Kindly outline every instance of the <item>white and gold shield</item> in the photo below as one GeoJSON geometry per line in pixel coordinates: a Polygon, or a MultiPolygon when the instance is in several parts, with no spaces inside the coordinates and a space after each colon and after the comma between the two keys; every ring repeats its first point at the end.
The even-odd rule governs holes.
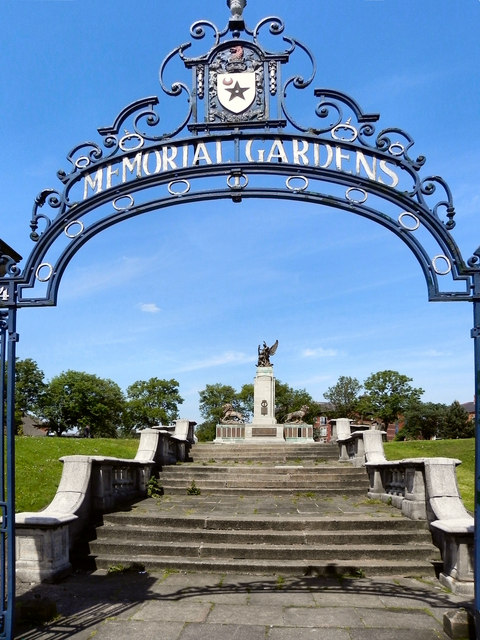
{"type": "Polygon", "coordinates": [[[217,79],[217,94],[220,104],[225,108],[233,113],[238,114],[244,111],[251,106],[254,101],[256,92],[256,72],[245,72],[243,73],[228,73],[218,74],[217,79]]]}

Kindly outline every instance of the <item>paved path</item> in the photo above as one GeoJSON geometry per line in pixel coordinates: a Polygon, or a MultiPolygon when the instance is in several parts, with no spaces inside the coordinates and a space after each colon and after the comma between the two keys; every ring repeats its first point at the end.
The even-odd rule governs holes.
{"type": "MultiPolygon", "coordinates": [[[[93,573],[79,572],[56,585],[17,586],[19,604],[46,598],[55,603],[59,616],[55,621],[43,626],[24,626],[14,637],[18,640],[137,640],[341,640],[447,640],[443,630],[443,614],[449,609],[469,605],[464,599],[447,593],[433,576],[420,578],[387,577],[351,579],[208,573],[146,573],[142,572],[108,573],[98,571],[93,573]]],[[[135,504],[131,509],[140,516],[150,512],[188,514],[192,516],[214,516],[299,518],[309,516],[332,518],[391,518],[392,522],[404,516],[394,507],[366,499],[343,496],[326,498],[307,493],[290,496],[166,496],[158,500],[148,499],[135,504]]]]}
{"type": "Polygon", "coordinates": [[[407,519],[400,510],[379,500],[372,500],[365,496],[334,495],[330,497],[311,491],[295,493],[291,495],[210,495],[206,494],[196,495],[167,495],[157,499],[143,499],[127,510],[134,515],[161,515],[233,517],[277,517],[281,519],[287,517],[301,518],[307,516],[330,518],[358,518],[370,520],[377,518],[407,519]]]}
{"type": "Polygon", "coordinates": [[[231,575],[188,573],[152,574],[131,572],[120,574],[108,574],[98,571],[92,574],[79,573],[56,585],[43,585],[23,590],[18,602],[48,598],[56,603],[59,618],[49,624],[19,631],[15,637],[19,640],[124,640],[148,639],[163,640],[435,640],[448,638],[443,632],[443,613],[450,608],[457,608],[464,604],[461,598],[447,593],[435,579],[406,578],[346,579],[339,580],[313,577],[287,578],[271,576],[231,575]]]}

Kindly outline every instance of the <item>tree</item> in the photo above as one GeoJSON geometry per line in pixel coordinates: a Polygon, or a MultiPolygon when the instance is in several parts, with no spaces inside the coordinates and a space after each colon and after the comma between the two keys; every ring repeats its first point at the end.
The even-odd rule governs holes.
{"type": "Polygon", "coordinates": [[[251,382],[250,384],[243,384],[241,391],[237,394],[237,398],[240,404],[240,411],[243,415],[246,422],[251,420],[253,416],[254,410],[254,386],[251,382]]]}
{"type": "Polygon", "coordinates": [[[405,425],[397,435],[397,439],[401,440],[410,439],[423,439],[427,440],[441,435],[445,427],[447,418],[448,408],[445,404],[435,403],[423,403],[419,401],[412,401],[404,412],[405,425]]]}
{"type": "Polygon", "coordinates": [[[419,400],[424,391],[420,388],[414,388],[409,384],[412,379],[396,371],[389,370],[385,370],[370,375],[365,381],[363,386],[367,393],[361,399],[359,403],[359,411],[364,415],[369,415],[381,421],[386,429],[389,424],[395,422],[400,414],[404,413],[410,403],[419,400]]]}
{"type": "Polygon", "coordinates": [[[235,410],[241,412],[242,408],[241,403],[234,388],[228,385],[224,385],[220,383],[206,385],[205,389],[199,392],[200,398],[200,403],[199,405],[200,413],[205,420],[196,428],[196,434],[199,440],[204,441],[212,441],[216,436],[216,426],[221,420],[223,413],[223,404],[231,403],[235,410]]]}
{"type": "Polygon", "coordinates": [[[353,418],[359,403],[359,394],[362,388],[362,384],[355,378],[348,376],[340,376],[336,384],[328,389],[323,395],[335,408],[335,417],[340,417],[353,418]]]}
{"type": "Polygon", "coordinates": [[[319,405],[315,402],[310,394],[304,389],[294,389],[287,384],[276,379],[275,386],[275,416],[279,425],[284,422],[288,413],[299,410],[304,404],[310,408],[304,417],[305,422],[310,423],[315,419],[319,412],[319,405]]]}
{"type": "Polygon", "coordinates": [[[178,390],[179,384],[177,380],[173,379],[167,380],[153,377],[146,381],[140,380],[135,382],[127,388],[127,402],[125,423],[128,430],[148,428],[160,424],[170,424],[174,419],[179,418],[178,405],[183,403],[183,399],[180,395],[178,390]]]}
{"type": "Polygon", "coordinates": [[[15,374],[15,395],[16,409],[20,411],[23,417],[28,413],[37,414],[41,398],[45,391],[47,386],[44,380],[44,373],[39,368],[37,363],[31,357],[23,360],[17,360],[15,374]]]}
{"type": "Polygon", "coordinates": [[[454,401],[447,409],[445,422],[439,435],[443,438],[455,439],[462,438],[470,438],[475,436],[475,426],[473,421],[469,419],[468,412],[462,407],[458,401],[454,401]]]}
{"type": "Polygon", "coordinates": [[[93,374],[69,370],[53,378],[48,385],[45,393],[42,397],[40,411],[41,416],[47,420],[51,430],[60,435],[67,430],[76,428],[83,432],[88,426],[91,437],[117,437],[117,429],[122,423],[122,417],[125,406],[124,396],[119,386],[114,382],[108,379],[102,379],[93,374]]]}

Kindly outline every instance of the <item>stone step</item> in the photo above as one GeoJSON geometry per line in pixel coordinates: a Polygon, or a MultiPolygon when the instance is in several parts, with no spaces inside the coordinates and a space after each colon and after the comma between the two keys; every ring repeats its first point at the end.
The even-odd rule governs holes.
{"type": "Polygon", "coordinates": [[[306,456],[324,458],[338,458],[339,454],[339,449],[337,445],[333,447],[321,448],[313,446],[302,448],[291,446],[285,446],[279,445],[267,447],[257,446],[250,447],[244,446],[240,446],[236,448],[226,445],[219,445],[212,447],[204,447],[198,448],[196,444],[190,451],[192,457],[221,456],[234,456],[238,455],[245,456],[250,455],[279,456],[287,456],[291,458],[306,456]]]}
{"type": "MultiPolygon", "coordinates": [[[[212,486],[208,483],[203,484],[195,482],[196,486],[200,490],[202,494],[211,495],[217,495],[220,490],[223,496],[257,496],[261,495],[268,496],[290,496],[302,493],[312,493],[319,497],[322,496],[326,497],[331,496],[345,495],[354,496],[365,496],[367,485],[363,486],[351,486],[351,482],[348,486],[330,487],[314,487],[302,485],[285,487],[263,487],[265,486],[251,487],[246,486],[234,487],[229,486],[221,488],[217,486],[212,486]]],[[[165,495],[184,495],[192,485],[174,486],[164,482],[163,488],[165,495]]]]}
{"type": "Polygon", "coordinates": [[[228,450],[236,451],[247,450],[266,450],[308,451],[313,450],[326,451],[333,450],[338,452],[338,445],[335,443],[290,443],[281,442],[275,443],[270,443],[253,444],[247,443],[221,443],[217,444],[213,443],[197,443],[191,447],[193,451],[228,450]]]}
{"type": "MultiPolygon", "coordinates": [[[[234,543],[225,544],[221,543],[190,541],[169,541],[137,540],[133,545],[131,540],[126,541],[125,537],[119,538],[100,538],[90,544],[93,555],[123,555],[130,558],[134,547],[136,557],[145,555],[152,556],[184,555],[190,557],[220,558],[269,559],[279,560],[284,559],[313,559],[322,561],[333,560],[349,560],[354,562],[358,559],[372,559],[388,561],[403,559],[406,550],[402,544],[325,544],[321,545],[293,544],[275,544],[257,543],[252,532],[252,541],[244,544],[234,543]]],[[[408,560],[423,560],[433,553],[431,544],[417,543],[409,546],[408,560]]]]}
{"type": "Polygon", "coordinates": [[[350,516],[339,517],[311,516],[306,517],[282,515],[282,517],[254,516],[249,517],[200,515],[170,515],[136,512],[118,512],[104,515],[104,525],[124,529],[130,526],[140,528],[144,527],[178,529],[201,530],[258,531],[264,530],[286,532],[320,532],[324,531],[333,533],[378,531],[391,532],[412,532],[416,531],[429,532],[428,525],[425,521],[416,521],[401,517],[396,518],[384,517],[357,518],[350,516]]]}
{"type": "Polygon", "coordinates": [[[294,461],[295,460],[316,460],[320,462],[328,460],[338,460],[339,452],[337,445],[321,445],[317,444],[307,445],[287,445],[283,444],[269,445],[230,445],[226,444],[222,445],[197,445],[193,446],[190,452],[190,457],[195,461],[206,461],[210,460],[218,462],[222,460],[240,461],[245,460],[257,461],[268,460],[294,461]]]}
{"type": "Polygon", "coordinates": [[[253,453],[234,453],[230,454],[226,453],[220,454],[190,455],[191,461],[196,464],[205,463],[215,463],[220,464],[223,462],[229,462],[229,464],[260,464],[277,463],[298,464],[299,466],[307,464],[316,465],[330,464],[333,462],[338,462],[338,454],[334,456],[324,456],[315,454],[295,455],[270,454],[266,455],[259,452],[253,453]]]}
{"type": "Polygon", "coordinates": [[[133,565],[136,569],[142,568],[148,571],[163,571],[168,570],[222,573],[242,573],[262,575],[268,574],[279,575],[342,577],[409,576],[434,576],[432,562],[424,560],[395,560],[391,559],[387,561],[366,559],[325,561],[304,559],[294,560],[290,559],[274,560],[263,559],[263,560],[194,557],[180,556],[159,556],[139,555],[132,558],[131,553],[127,556],[121,555],[97,555],[96,560],[97,567],[107,570],[112,567],[128,567],[133,565]]]}
{"type": "Polygon", "coordinates": [[[327,466],[323,467],[307,466],[309,467],[281,465],[267,466],[262,465],[257,467],[236,465],[234,466],[199,466],[188,463],[187,464],[167,466],[162,469],[162,477],[179,476],[205,475],[218,476],[250,476],[263,479],[267,479],[272,476],[277,477],[290,477],[294,478],[303,477],[326,477],[329,479],[333,477],[357,477],[366,478],[367,474],[364,468],[356,468],[350,465],[341,467],[327,466]]]}
{"type": "Polygon", "coordinates": [[[168,477],[163,480],[162,485],[164,488],[183,487],[188,488],[193,480],[198,487],[220,488],[239,488],[243,487],[258,488],[286,488],[295,489],[299,488],[320,489],[328,488],[349,487],[354,483],[356,487],[361,486],[365,491],[368,486],[368,481],[363,478],[343,478],[339,477],[321,478],[295,478],[269,477],[266,479],[251,477],[238,477],[222,478],[191,474],[180,477],[168,477]]]}
{"type": "Polygon", "coordinates": [[[268,491],[272,489],[295,491],[305,491],[318,493],[330,489],[334,490],[342,489],[344,493],[350,489],[354,490],[361,489],[364,493],[368,487],[368,483],[363,480],[356,481],[341,479],[333,479],[330,481],[310,480],[305,480],[299,479],[296,481],[281,479],[271,479],[267,481],[260,481],[253,479],[239,478],[223,479],[200,478],[193,476],[190,478],[170,478],[164,480],[162,486],[165,494],[167,494],[173,489],[190,489],[193,481],[199,490],[208,489],[217,489],[220,491],[224,489],[255,489],[268,491]]]}
{"type": "MultiPolygon", "coordinates": [[[[135,526],[128,523],[122,528],[122,533],[131,543],[152,541],[161,542],[169,539],[177,543],[186,542],[199,544],[210,543],[227,545],[232,544],[239,544],[248,545],[255,544],[306,545],[313,546],[342,545],[351,546],[388,544],[393,545],[407,544],[412,545],[418,544],[431,545],[431,536],[427,529],[418,529],[399,531],[375,529],[336,531],[299,530],[287,531],[261,528],[256,530],[228,529],[199,529],[151,525],[135,526]]],[[[97,530],[97,542],[115,541],[118,537],[119,527],[111,523],[107,523],[97,530]]]]}

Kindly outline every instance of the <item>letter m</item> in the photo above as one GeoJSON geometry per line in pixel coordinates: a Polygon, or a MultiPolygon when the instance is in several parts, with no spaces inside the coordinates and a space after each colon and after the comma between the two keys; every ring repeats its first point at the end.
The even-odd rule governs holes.
{"type": "Polygon", "coordinates": [[[99,168],[96,172],[91,174],[87,174],[84,179],[84,189],[83,200],[87,199],[91,194],[89,194],[89,188],[92,190],[93,194],[99,194],[103,189],[103,169],[99,168]]]}

